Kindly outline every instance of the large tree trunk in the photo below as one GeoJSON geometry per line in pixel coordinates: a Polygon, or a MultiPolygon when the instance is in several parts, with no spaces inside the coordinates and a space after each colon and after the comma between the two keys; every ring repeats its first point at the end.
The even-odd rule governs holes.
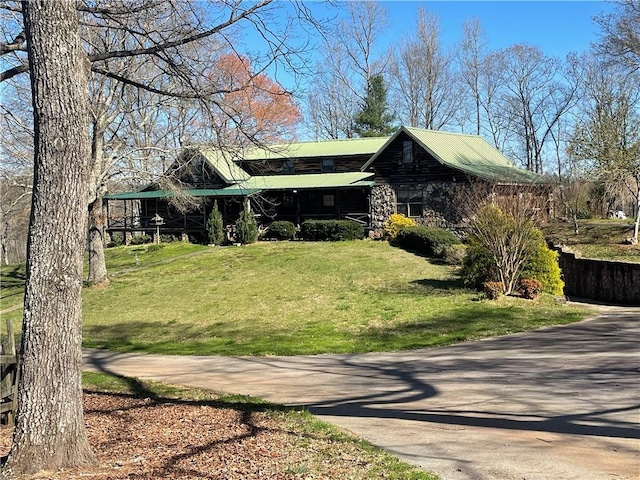
{"type": "Polygon", "coordinates": [[[109,282],[104,251],[104,235],[105,223],[102,197],[98,196],[94,201],[89,204],[89,220],[88,243],[89,266],[88,277],[88,284],[106,286],[109,282]]]}
{"type": "Polygon", "coordinates": [[[89,148],[87,71],[88,63],[81,46],[75,0],[32,0],[23,3],[33,98],[35,145],[33,197],[28,241],[27,276],[24,305],[22,348],[22,374],[19,386],[17,418],[10,457],[2,473],[7,479],[19,474],[94,463],[95,459],[87,441],[83,417],[81,378],[81,309],[82,265],[86,234],[89,148]]]}

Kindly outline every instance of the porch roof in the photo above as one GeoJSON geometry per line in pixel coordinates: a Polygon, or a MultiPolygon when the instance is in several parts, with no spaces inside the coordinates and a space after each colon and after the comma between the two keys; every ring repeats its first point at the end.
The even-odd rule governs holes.
{"type": "Polygon", "coordinates": [[[376,183],[373,180],[374,174],[370,172],[343,172],[339,173],[329,173],[286,175],[256,176],[240,183],[243,188],[253,188],[263,190],[279,190],[302,189],[326,188],[365,187],[372,186],[376,183]]]}
{"type": "Polygon", "coordinates": [[[243,188],[239,186],[234,186],[221,189],[196,189],[174,190],[156,190],[137,192],[125,192],[121,193],[104,195],[103,199],[122,200],[162,198],[172,198],[181,195],[185,195],[197,197],[222,197],[245,196],[258,193],[261,189],[253,188],[243,188]]]}
{"type": "Polygon", "coordinates": [[[114,200],[148,199],[155,198],[171,198],[181,195],[187,195],[197,197],[228,197],[252,195],[264,190],[282,190],[326,188],[369,187],[374,185],[373,173],[367,172],[345,172],[343,173],[335,173],[288,175],[259,176],[253,177],[225,188],[216,189],[154,190],[148,191],[107,194],[102,198],[114,200]]]}

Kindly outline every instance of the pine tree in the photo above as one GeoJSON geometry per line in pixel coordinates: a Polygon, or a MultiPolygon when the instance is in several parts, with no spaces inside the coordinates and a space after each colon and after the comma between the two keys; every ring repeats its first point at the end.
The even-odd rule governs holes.
{"type": "Polygon", "coordinates": [[[242,244],[248,244],[256,242],[258,237],[258,228],[256,220],[250,210],[249,201],[245,199],[244,207],[236,224],[235,229],[235,233],[236,241],[242,244]]]}
{"type": "Polygon", "coordinates": [[[214,203],[213,207],[208,219],[207,225],[207,229],[209,238],[209,242],[214,245],[221,245],[224,240],[224,231],[222,215],[219,210],[217,200],[214,203]]]}
{"type": "Polygon", "coordinates": [[[370,77],[367,87],[367,94],[365,98],[365,104],[360,112],[357,113],[354,118],[355,127],[354,128],[360,137],[368,137],[387,136],[392,134],[395,128],[392,124],[394,117],[389,111],[387,96],[387,89],[382,75],[378,74],[370,77]]]}

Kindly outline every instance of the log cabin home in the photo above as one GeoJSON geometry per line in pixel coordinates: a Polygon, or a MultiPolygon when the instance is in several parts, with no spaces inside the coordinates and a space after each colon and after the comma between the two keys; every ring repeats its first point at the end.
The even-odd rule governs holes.
{"type": "Polygon", "coordinates": [[[390,214],[401,213],[423,224],[455,229],[465,219],[456,205],[456,197],[478,184],[491,185],[493,191],[517,192],[535,195],[541,215],[550,215],[550,188],[538,174],[517,167],[496,149],[479,136],[401,127],[391,137],[351,139],[292,143],[259,148],[225,150],[208,146],[186,147],[160,180],[138,191],[105,195],[107,232],[151,233],[157,229],[162,233],[187,235],[197,241],[205,240],[207,219],[216,201],[226,226],[234,223],[247,198],[259,223],[265,226],[275,220],[288,220],[298,225],[309,219],[348,219],[361,223],[370,232],[379,232],[390,214]],[[157,226],[153,219],[162,218],[162,224],[157,226]]]}

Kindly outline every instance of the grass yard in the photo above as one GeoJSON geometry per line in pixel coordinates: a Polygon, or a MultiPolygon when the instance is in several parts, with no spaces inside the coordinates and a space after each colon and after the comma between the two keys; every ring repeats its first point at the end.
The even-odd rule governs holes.
{"type": "Polygon", "coordinates": [[[148,254],[131,246],[108,250],[113,283],[107,288],[87,288],[84,293],[84,345],[88,347],[152,353],[206,355],[284,355],[405,350],[440,345],[537,328],[546,325],[569,323],[585,318],[589,312],[561,304],[547,296],[535,302],[506,297],[497,302],[478,299],[478,294],[460,287],[453,267],[435,264],[382,242],[361,241],[330,243],[283,242],[261,243],[243,247],[216,248],[193,246],[169,245],[148,254]],[[131,261],[136,252],[139,265],[137,269],[131,261]],[[180,257],[166,264],[169,254],[180,257]]]}
{"type": "Polygon", "coordinates": [[[625,239],[631,237],[633,233],[633,220],[619,220],[594,219],[590,220],[579,220],[579,234],[575,235],[573,222],[553,222],[543,228],[547,237],[564,245],[586,258],[590,258],[636,262],[640,262],[640,245],[627,245],[623,243],[625,239]]]}

